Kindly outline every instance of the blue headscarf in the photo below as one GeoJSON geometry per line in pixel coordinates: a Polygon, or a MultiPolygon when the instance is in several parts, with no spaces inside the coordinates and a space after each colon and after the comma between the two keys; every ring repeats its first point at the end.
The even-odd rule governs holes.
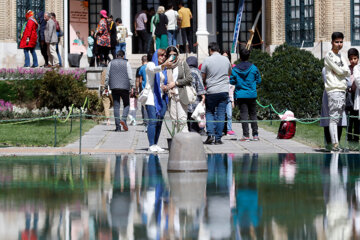
{"type": "MultiPolygon", "coordinates": [[[[160,73],[156,73],[155,75],[154,84],[154,101],[156,110],[156,114],[159,115],[161,111],[162,108],[167,106],[163,106],[162,97],[161,97],[160,78],[160,73]]],[[[155,66],[159,66],[158,59],[158,51],[157,49],[153,55],[152,60],[153,63],[154,61],[155,65],[155,66]]],[[[168,80],[167,77],[167,73],[166,68],[163,72],[164,76],[165,76],[164,85],[166,85],[168,80]]],[[[168,98],[167,94],[164,94],[163,98],[165,101],[167,105],[168,102],[168,98]]]]}

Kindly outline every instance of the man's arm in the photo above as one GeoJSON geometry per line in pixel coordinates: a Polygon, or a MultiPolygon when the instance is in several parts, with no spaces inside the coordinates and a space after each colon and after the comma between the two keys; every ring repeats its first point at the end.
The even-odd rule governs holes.
{"type": "Polygon", "coordinates": [[[204,86],[206,87],[206,73],[202,73],[202,78],[204,86]]]}
{"type": "Polygon", "coordinates": [[[330,53],[326,55],[325,60],[325,66],[326,66],[332,70],[336,75],[345,76],[351,75],[350,74],[350,70],[346,64],[346,62],[343,62],[343,66],[338,66],[334,61],[335,56],[330,51],[330,53]]]}
{"type": "Polygon", "coordinates": [[[135,84],[135,81],[133,77],[131,66],[129,62],[127,62],[127,69],[128,75],[130,82],[130,87],[131,89],[134,88],[135,84]]]}
{"type": "Polygon", "coordinates": [[[105,89],[107,89],[109,84],[109,76],[111,64],[111,62],[109,62],[106,72],[105,85],[105,89]]]}

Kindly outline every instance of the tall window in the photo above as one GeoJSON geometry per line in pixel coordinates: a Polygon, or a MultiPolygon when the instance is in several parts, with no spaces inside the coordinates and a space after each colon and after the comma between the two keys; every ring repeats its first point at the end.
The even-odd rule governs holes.
{"type": "Polygon", "coordinates": [[[30,10],[34,11],[36,20],[39,21],[38,17],[37,19],[37,15],[40,11],[44,11],[45,7],[44,0],[17,0],[17,11],[16,15],[17,19],[17,38],[18,44],[20,41],[20,36],[23,24],[26,22],[25,15],[28,10],[30,10]]]}
{"type": "Polygon", "coordinates": [[[314,40],[314,0],[286,0],[286,42],[291,45],[296,46],[312,47],[314,40]]]}
{"type": "Polygon", "coordinates": [[[108,11],[108,7],[106,3],[109,1],[97,0],[89,0],[89,26],[90,30],[96,30],[97,26],[100,20],[100,16],[99,14],[102,9],[104,9],[108,11]]]}
{"type": "Polygon", "coordinates": [[[352,45],[360,45],[360,0],[352,0],[351,3],[352,3],[351,6],[351,37],[352,45]]]}

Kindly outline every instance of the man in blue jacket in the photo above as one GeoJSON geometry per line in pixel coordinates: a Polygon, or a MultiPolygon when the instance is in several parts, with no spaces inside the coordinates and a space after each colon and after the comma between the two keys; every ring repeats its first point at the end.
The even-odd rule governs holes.
{"type": "Polygon", "coordinates": [[[234,96],[236,104],[240,110],[240,117],[242,122],[243,136],[239,141],[250,141],[249,132],[249,126],[247,121],[250,115],[253,140],[255,141],[259,140],[258,134],[257,115],[256,105],[257,93],[256,87],[261,81],[261,76],[259,71],[257,67],[253,64],[248,61],[250,54],[249,50],[245,49],[240,49],[240,56],[241,62],[232,69],[230,80],[230,84],[235,85],[235,89],[234,96]]]}

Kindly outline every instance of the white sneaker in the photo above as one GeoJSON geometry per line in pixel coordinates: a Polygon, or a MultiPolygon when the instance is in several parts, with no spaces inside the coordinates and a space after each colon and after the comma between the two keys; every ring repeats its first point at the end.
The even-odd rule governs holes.
{"type": "Polygon", "coordinates": [[[159,152],[158,151],[157,145],[153,145],[149,147],[149,151],[155,153],[159,152]]]}
{"type": "Polygon", "coordinates": [[[157,152],[165,152],[165,150],[160,147],[161,146],[155,145],[157,149],[157,152]]]}

